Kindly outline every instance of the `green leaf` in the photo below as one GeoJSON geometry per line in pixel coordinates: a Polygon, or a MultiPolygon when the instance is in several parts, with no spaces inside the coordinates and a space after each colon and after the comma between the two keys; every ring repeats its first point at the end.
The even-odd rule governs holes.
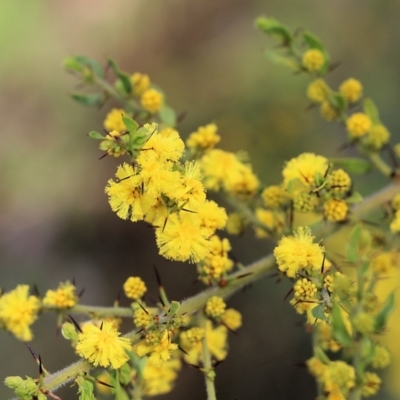
{"type": "Polygon", "coordinates": [[[371,163],[368,161],[364,159],[360,158],[354,158],[350,157],[348,158],[330,158],[330,162],[332,162],[336,167],[340,167],[344,169],[348,172],[351,173],[360,174],[364,174],[372,169],[371,163]]]}
{"type": "Polygon", "coordinates": [[[350,346],[352,342],[352,338],[348,332],[344,323],[340,307],[338,304],[334,303],[332,306],[332,333],[334,338],[340,343],[345,346],[350,346]]]}
{"type": "Polygon", "coordinates": [[[325,305],[326,304],[322,303],[318,305],[311,310],[313,316],[317,319],[324,321],[328,321],[328,319],[326,315],[325,314],[325,305]]]}
{"type": "Polygon", "coordinates": [[[94,386],[91,381],[85,380],[83,382],[79,384],[79,388],[78,392],[79,396],[79,400],[95,400],[94,393],[93,395],[94,386]]]}
{"type": "Polygon", "coordinates": [[[351,204],[358,204],[362,202],[363,200],[363,199],[362,195],[358,192],[353,192],[350,196],[346,198],[346,203],[351,204]]]}
{"type": "Polygon", "coordinates": [[[322,348],[318,347],[314,347],[313,351],[316,358],[318,358],[321,362],[325,364],[329,364],[331,361],[322,348]]]}
{"type": "Polygon", "coordinates": [[[269,50],[268,49],[265,53],[268,59],[277,64],[286,66],[295,71],[298,71],[300,68],[300,64],[296,61],[292,59],[287,56],[283,56],[273,51],[269,50]]]}
{"type": "Polygon", "coordinates": [[[302,36],[305,42],[310,49],[317,49],[324,53],[326,52],[325,48],[322,42],[314,35],[311,32],[307,31],[303,31],[302,34],[302,36]]]}
{"type": "Polygon", "coordinates": [[[360,224],[356,224],[353,228],[350,233],[350,236],[348,241],[346,244],[346,254],[347,260],[351,262],[355,262],[359,260],[359,249],[362,236],[362,227],[360,224]]]}
{"type": "Polygon", "coordinates": [[[139,124],[131,118],[123,114],[122,119],[129,132],[132,134],[136,132],[139,126],[139,124]]]}
{"type": "Polygon", "coordinates": [[[328,99],[330,103],[340,114],[346,110],[348,105],[346,100],[343,95],[337,92],[330,91],[328,94],[328,99]]]}
{"type": "Polygon", "coordinates": [[[74,57],[76,61],[82,65],[87,67],[91,69],[95,75],[99,76],[100,77],[104,77],[104,70],[100,63],[99,63],[95,60],[85,56],[79,56],[79,55],[74,57]]]}
{"type": "Polygon", "coordinates": [[[159,111],[159,116],[161,120],[162,123],[169,127],[174,127],[176,124],[176,114],[174,110],[170,107],[164,104],[160,110],[159,111]]]}
{"type": "Polygon", "coordinates": [[[108,61],[113,71],[116,76],[121,82],[126,93],[128,93],[128,94],[132,92],[132,84],[130,78],[130,76],[126,73],[120,70],[117,64],[113,59],[109,58],[108,61]]]}
{"type": "Polygon", "coordinates": [[[104,140],[104,136],[100,133],[96,131],[92,131],[88,133],[88,136],[91,138],[100,140],[104,140]]]}
{"type": "Polygon", "coordinates": [[[283,25],[274,18],[260,17],[256,19],[255,24],[256,28],[257,28],[264,33],[278,37],[281,39],[284,45],[289,45],[293,39],[291,34],[289,30],[283,25]]]}
{"type": "Polygon", "coordinates": [[[374,125],[381,124],[379,117],[379,112],[376,106],[370,98],[366,98],[363,103],[363,108],[364,112],[371,120],[374,125]]]}
{"type": "Polygon", "coordinates": [[[388,318],[390,314],[393,310],[395,305],[395,293],[393,290],[390,295],[387,298],[382,308],[375,318],[375,330],[378,332],[385,328],[387,323],[388,318]]]}
{"type": "Polygon", "coordinates": [[[118,378],[120,383],[125,386],[126,385],[128,385],[131,381],[131,368],[128,363],[125,363],[119,370],[118,378]]]}
{"type": "Polygon", "coordinates": [[[100,93],[87,94],[83,94],[75,92],[71,94],[71,97],[76,101],[84,105],[91,107],[99,107],[104,103],[105,99],[104,95],[100,93]]]}

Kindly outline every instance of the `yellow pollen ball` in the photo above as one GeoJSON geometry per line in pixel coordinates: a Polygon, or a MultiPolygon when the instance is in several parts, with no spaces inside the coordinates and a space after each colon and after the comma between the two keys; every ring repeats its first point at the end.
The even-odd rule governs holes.
{"type": "Polygon", "coordinates": [[[331,105],[329,101],[325,100],[324,99],[321,103],[320,110],[319,108],[320,114],[324,119],[328,121],[332,121],[338,118],[339,114],[337,110],[331,105]]]}
{"type": "Polygon", "coordinates": [[[146,286],[142,279],[139,277],[129,277],[126,281],[123,286],[124,291],[127,297],[134,300],[137,300],[143,297],[143,296],[147,290],[146,286]]]}
{"type": "Polygon", "coordinates": [[[152,88],[147,90],[142,94],[141,99],[141,104],[143,108],[147,111],[151,113],[155,113],[160,110],[161,106],[162,106],[164,97],[163,94],[152,88]]]}
{"type": "Polygon", "coordinates": [[[346,121],[346,127],[350,137],[356,139],[361,137],[367,134],[372,127],[372,123],[370,118],[364,113],[359,112],[351,115],[346,121]]]}
{"type": "Polygon", "coordinates": [[[133,94],[136,96],[141,96],[150,86],[150,79],[148,75],[137,72],[130,77],[131,83],[133,87],[133,94]]]}
{"type": "Polygon", "coordinates": [[[220,317],[225,311],[226,307],[226,304],[222,298],[217,296],[213,296],[207,301],[205,311],[207,315],[211,317],[216,318],[220,317]]]}
{"type": "Polygon", "coordinates": [[[325,62],[325,58],[324,55],[320,50],[316,49],[310,49],[305,52],[302,57],[302,64],[308,71],[312,72],[316,72],[320,71],[323,66],[325,62]]]}
{"type": "Polygon", "coordinates": [[[342,83],[339,88],[339,92],[350,102],[355,102],[359,100],[361,98],[363,89],[361,83],[357,80],[353,78],[349,78],[342,83]]]}
{"type": "Polygon", "coordinates": [[[111,132],[114,131],[123,132],[127,130],[127,129],[122,119],[122,116],[126,114],[126,111],[122,109],[117,109],[113,108],[106,116],[106,118],[104,122],[104,127],[107,131],[111,132]]]}
{"type": "Polygon", "coordinates": [[[325,202],[324,207],[324,216],[328,221],[337,222],[344,221],[346,218],[349,210],[348,206],[346,202],[342,200],[332,199],[330,199],[325,202]]]}
{"type": "Polygon", "coordinates": [[[316,79],[308,85],[307,92],[307,97],[312,101],[316,103],[320,103],[326,100],[327,96],[329,92],[329,88],[325,81],[322,79],[316,79]]]}

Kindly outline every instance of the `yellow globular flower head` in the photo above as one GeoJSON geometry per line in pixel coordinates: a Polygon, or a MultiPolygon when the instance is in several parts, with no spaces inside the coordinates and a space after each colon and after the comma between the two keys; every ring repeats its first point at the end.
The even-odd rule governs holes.
{"type": "Polygon", "coordinates": [[[314,299],[315,296],[318,290],[315,284],[311,281],[305,278],[300,278],[302,279],[297,280],[293,288],[294,290],[294,296],[296,300],[299,300],[306,301],[314,299]]]}
{"type": "Polygon", "coordinates": [[[362,389],[362,395],[365,397],[369,397],[375,395],[378,391],[381,385],[381,378],[375,373],[369,372],[365,372],[364,379],[364,381],[362,389]]]}
{"type": "Polygon", "coordinates": [[[317,207],[319,200],[319,199],[315,193],[303,192],[299,192],[294,196],[293,200],[293,204],[294,210],[295,210],[302,213],[307,213],[312,211],[317,207]]]}
{"type": "Polygon", "coordinates": [[[262,238],[269,237],[270,233],[280,233],[285,223],[285,217],[283,213],[278,211],[266,210],[262,208],[258,208],[254,211],[257,218],[265,227],[265,228],[258,226],[255,227],[255,233],[257,238],[262,238]]]}
{"type": "Polygon", "coordinates": [[[285,188],[287,188],[290,181],[294,179],[298,179],[307,187],[311,187],[314,183],[315,178],[317,174],[324,176],[327,170],[329,165],[328,161],[325,157],[313,154],[314,153],[303,153],[287,162],[282,172],[284,181],[285,188]]]}
{"type": "Polygon", "coordinates": [[[282,186],[276,185],[271,185],[264,189],[261,194],[262,199],[266,208],[273,209],[279,208],[287,205],[290,199],[290,195],[284,190],[282,186]]]}
{"type": "Polygon", "coordinates": [[[356,331],[365,334],[374,332],[375,328],[375,319],[373,316],[368,313],[364,312],[361,312],[354,316],[352,320],[352,324],[356,331]]]}
{"type": "Polygon", "coordinates": [[[338,196],[348,193],[351,187],[352,182],[350,176],[342,169],[338,169],[333,171],[329,174],[328,180],[329,182],[329,189],[335,196],[340,195],[338,196]]]}
{"type": "Polygon", "coordinates": [[[225,208],[219,207],[217,203],[211,200],[206,200],[196,212],[199,219],[202,227],[205,233],[209,236],[213,235],[217,229],[223,229],[225,226],[228,219],[225,208]]]}
{"type": "Polygon", "coordinates": [[[143,280],[139,277],[129,277],[125,282],[123,286],[124,291],[127,297],[134,300],[137,300],[143,297],[143,296],[147,290],[147,288],[143,280]]]}
{"type": "Polygon", "coordinates": [[[362,84],[357,80],[353,78],[350,78],[341,83],[339,87],[339,91],[343,96],[345,99],[352,103],[356,102],[361,98],[363,89],[362,84]]]}
{"type": "Polygon", "coordinates": [[[229,213],[228,218],[225,229],[229,234],[234,235],[238,235],[240,234],[245,230],[246,226],[246,222],[242,216],[238,213],[229,213]]]}
{"type": "Polygon", "coordinates": [[[177,358],[173,358],[159,364],[149,359],[147,361],[143,371],[143,393],[147,396],[156,396],[168,393],[172,390],[174,381],[176,380],[179,371],[181,367],[181,361],[177,358]]]}
{"type": "Polygon", "coordinates": [[[141,328],[145,328],[153,322],[153,318],[152,315],[141,308],[139,308],[134,311],[133,320],[134,323],[136,327],[141,328]]]}
{"type": "MultiPolygon", "coordinates": [[[[222,325],[215,328],[214,329],[211,320],[206,320],[205,337],[209,351],[213,357],[219,361],[224,359],[227,355],[227,337],[228,331],[226,327],[222,325]]],[[[203,360],[203,340],[198,340],[196,341],[186,336],[184,332],[180,336],[181,342],[181,346],[187,353],[183,357],[188,364],[197,365],[203,360]]]]}
{"type": "Polygon", "coordinates": [[[322,379],[326,391],[330,392],[337,387],[346,395],[350,389],[355,386],[355,371],[353,367],[342,361],[332,361],[328,366],[324,372],[322,379]]]}
{"type": "Polygon", "coordinates": [[[159,248],[160,254],[166,258],[181,261],[199,262],[206,256],[209,251],[209,238],[210,234],[208,229],[204,229],[201,225],[202,221],[196,213],[181,211],[179,214],[175,213],[169,216],[164,227],[156,228],[156,241],[159,248]]]}
{"type": "Polygon", "coordinates": [[[24,341],[31,341],[33,336],[30,327],[37,318],[40,307],[40,302],[38,298],[32,295],[29,295],[29,285],[18,285],[15,289],[2,295],[0,298],[0,325],[3,325],[5,329],[9,331],[16,336],[17,339],[24,341]]]}
{"type": "Polygon", "coordinates": [[[372,126],[369,132],[368,136],[365,137],[364,144],[368,146],[375,151],[380,151],[383,146],[389,142],[390,137],[390,133],[386,127],[381,124],[377,124],[372,126]]]}
{"type": "Polygon", "coordinates": [[[229,329],[233,331],[234,331],[241,327],[242,325],[242,316],[240,312],[232,308],[228,308],[222,315],[220,319],[223,324],[229,329]]]}
{"type": "Polygon", "coordinates": [[[127,130],[127,129],[122,119],[122,115],[126,115],[126,111],[122,109],[118,109],[114,108],[106,115],[106,118],[104,122],[104,127],[107,131],[111,132],[114,131],[123,132],[127,130]]]}
{"type": "Polygon", "coordinates": [[[358,112],[351,115],[346,121],[346,127],[349,134],[352,139],[357,139],[367,134],[370,130],[372,126],[372,122],[370,118],[365,114],[361,112],[358,112]]]}
{"type": "Polygon", "coordinates": [[[155,113],[160,110],[163,104],[164,97],[162,93],[153,88],[150,88],[143,92],[143,93],[140,100],[141,102],[141,106],[147,111],[151,113],[155,113]]]}
{"type": "Polygon", "coordinates": [[[133,94],[136,96],[140,96],[148,89],[149,89],[151,83],[148,75],[137,72],[133,74],[132,74],[130,78],[131,83],[133,87],[133,94]]]}
{"type": "Polygon", "coordinates": [[[345,201],[337,199],[329,199],[325,202],[324,207],[324,216],[328,221],[335,222],[340,222],[346,220],[349,209],[347,204],[345,201]]]}
{"type": "Polygon", "coordinates": [[[278,245],[274,250],[274,254],[276,258],[279,270],[285,272],[288,277],[293,278],[296,276],[297,271],[305,269],[310,271],[320,269],[322,264],[324,249],[324,247],[313,242],[314,237],[311,234],[309,227],[299,227],[294,236],[284,237],[279,241],[278,245]]]}
{"type": "Polygon", "coordinates": [[[129,339],[119,337],[120,333],[115,328],[112,322],[108,321],[104,321],[99,327],[91,323],[85,324],[82,328],[82,332],[78,336],[78,342],[76,346],[76,350],[79,355],[95,366],[110,367],[114,369],[118,369],[127,362],[129,358],[126,352],[131,350],[131,344],[129,339]]]}
{"type": "Polygon", "coordinates": [[[320,71],[323,66],[325,62],[325,58],[323,53],[320,50],[316,49],[309,49],[303,54],[302,59],[302,65],[310,72],[316,72],[320,71]]]}
{"type": "Polygon", "coordinates": [[[205,151],[214,148],[217,143],[222,139],[217,133],[218,128],[216,124],[209,124],[203,127],[199,127],[197,131],[190,134],[190,135],[186,142],[188,148],[195,150],[200,149],[198,150],[205,151]]]}
{"type": "Polygon", "coordinates": [[[112,210],[122,219],[129,219],[134,222],[135,221],[142,220],[151,207],[156,203],[157,199],[153,197],[149,191],[143,191],[143,179],[130,164],[125,163],[118,167],[115,181],[111,179],[109,180],[105,189],[105,193],[109,196],[108,200],[112,210]]]}
{"type": "Polygon", "coordinates": [[[393,197],[393,198],[391,202],[391,205],[394,211],[396,211],[400,209],[400,192],[393,197]]]}
{"type": "Polygon", "coordinates": [[[393,251],[391,252],[385,252],[381,253],[374,257],[371,261],[371,267],[374,273],[378,275],[386,275],[394,272],[398,268],[400,260],[400,253],[393,251]]]}
{"type": "Polygon", "coordinates": [[[378,344],[375,348],[374,356],[371,364],[373,368],[382,369],[387,367],[391,362],[391,356],[387,348],[383,346],[379,345],[378,344]]]}
{"type": "Polygon", "coordinates": [[[307,367],[311,375],[313,375],[320,382],[322,378],[327,368],[328,368],[326,364],[325,364],[316,357],[312,357],[306,361],[307,367]]]}
{"type": "Polygon", "coordinates": [[[76,287],[68,281],[64,283],[60,283],[58,289],[54,290],[48,290],[45,295],[42,301],[44,306],[52,308],[63,309],[67,309],[71,308],[75,306],[78,300],[76,293],[76,287]]]}
{"type": "Polygon", "coordinates": [[[400,210],[399,210],[395,212],[394,218],[390,224],[390,229],[392,233],[396,233],[400,232],[400,210]]]}
{"type": "Polygon", "coordinates": [[[180,337],[182,341],[186,343],[186,345],[195,345],[203,340],[205,334],[205,330],[202,328],[198,327],[195,327],[191,328],[186,331],[182,332],[180,337]]]}
{"type": "Polygon", "coordinates": [[[329,88],[325,81],[323,79],[319,78],[310,83],[307,88],[307,97],[312,101],[316,103],[320,103],[327,99],[327,97],[329,92],[329,88]]]}
{"type": "Polygon", "coordinates": [[[209,317],[216,318],[220,317],[225,311],[226,307],[226,304],[222,298],[218,296],[213,296],[206,302],[205,312],[209,317]]]}
{"type": "Polygon", "coordinates": [[[326,322],[324,321],[318,320],[315,325],[316,325],[318,342],[319,342],[321,347],[324,349],[328,349],[333,352],[337,352],[341,349],[341,345],[336,341],[333,338],[332,329],[330,325],[326,322]]]}
{"type": "Polygon", "coordinates": [[[328,121],[332,121],[338,118],[339,114],[336,108],[327,100],[323,100],[321,103],[320,110],[319,108],[320,114],[324,119],[328,121]]]}

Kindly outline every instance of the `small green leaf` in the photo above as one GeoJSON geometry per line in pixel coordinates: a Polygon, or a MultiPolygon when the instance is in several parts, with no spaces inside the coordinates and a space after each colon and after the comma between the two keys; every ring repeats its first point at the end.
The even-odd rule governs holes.
{"type": "Polygon", "coordinates": [[[319,359],[322,363],[327,364],[329,364],[331,361],[322,348],[318,347],[314,347],[314,349],[313,349],[315,357],[319,359]]]}
{"type": "Polygon", "coordinates": [[[381,124],[379,117],[379,112],[376,106],[370,98],[366,98],[363,103],[363,108],[364,112],[371,120],[374,125],[381,124]]]}
{"type": "Polygon", "coordinates": [[[92,131],[88,133],[88,136],[91,138],[100,140],[104,140],[104,136],[100,133],[96,131],[92,131]]]}
{"type": "Polygon", "coordinates": [[[123,114],[122,119],[129,132],[132,134],[136,132],[139,126],[139,124],[131,118],[123,114]]]}
{"type": "Polygon", "coordinates": [[[390,295],[387,298],[382,308],[375,318],[375,330],[378,332],[385,328],[387,323],[388,318],[391,312],[393,311],[395,303],[395,293],[393,290],[390,295]]]}
{"type": "Polygon", "coordinates": [[[350,158],[330,158],[330,162],[331,162],[337,167],[341,167],[350,173],[360,174],[364,174],[372,169],[371,163],[368,161],[364,159],[360,158],[354,158],[348,157],[350,158]]]}
{"type": "Polygon", "coordinates": [[[328,94],[328,98],[330,103],[339,113],[340,114],[346,110],[348,105],[347,101],[342,94],[338,93],[339,92],[330,91],[328,94]]]}
{"type": "Polygon", "coordinates": [[[352,342],[352,338],[348,332],[342,318],[341,310],[338,304],[334,303],[332,306],[332,333],[334,338],[340,343],[345,346],[350,346],[352,342]]]}
{"type": "Polygon", "coordinates": [[[283,45],[289,45],[293,39],[291,34],[289,30],[283,25],[274,18],[260,17],[255,21],[255,26],[264,33],[278,37],[282,40],[283,45]]]}
{"type": "Polygon", "coordinates": [[[100,63],[99,63],[95,60],[85,56],[79,56],[79,55],[74,57],[76,61],[82,65],[87,67],[91,69],[95,75],[99,76],[100,77],[104,77],[104,70],[100,63]]]}
{"type": "Polygon", "coordinates": [[[265,53],[268,59],[277,64],[286,66],[295,71],[298,71],[300,68],[300,64],[289,57],[287,56],[283,56],[273,51],[269,50],[268,49],[265,53]]]}
{"type": "Polygon", "coordinates": [[[131,381],[132,377],[131,376],[131,368],[128,363],[125,363],[119,370],[118,378],[120,383],[125,386],[126,385],[128,385],[131,381]]]}
{"type": "Polygon", "coordinates": [[[310,49],[317,49],[324,53],[326,52],[325,48],[323,44],[315,35],[308,31],[303,31],[302,34],[302,36],[305,42],[310,49]]]}
{"type": "Polygon", "coordinates": [[[132,84],[130,78],[130,76],[126,73],[120,70],[117,64],[113,59],[109,58],[108,61],[113,71],[116,76],[121,82],[126,93],[128,93],[128,94],[132,92],[132,84]]]}
{"type": "Polygon", "coordinates": [[[350,236],[348,241],[346,244],[346,254],[347,260],[351,262],[355,262],[359,260],[359,251],[360,243],[362,235],[362,228],[360,224],[356,224],[353,228],[350,233],[350,236]]]}
{"type": "Polygon", "coordinates": [[[78,392],[79,396],[79,400],[95,400],[94,393],[93,395],[94,386],[91,382],[87,380],[83,380],[83,382],[79,383],[79,388],[78,392]]]}
{"type": "Polygon", "coordinates": [[[84,105],[91,107],[99,107],[104,103],[105,99],[104,95],[99,93],[87,94],[86,94],[76,93],[76,92],[71,94],[71,97],[76,101],[84,105]]]}
{"type": "Polygon", "coordinates": [[[313,316],[317,319],[324,321],[328,321],[328,319],[326,315],[325,314],[325,305],[326,304],[322,303],[318,305],[311,310],[313,316]]]}
{"type": "Polygon", "coordinates": [[[362,195],[358,192],[353,192],[350,196],[346,198],[346,203],[351,204],[358,204],[362,202],[363,200],[363,199],[362,195]]]}
{"type": "Polygon", "coordinates": [[[162,123],[169,127],[174,127],[176,124],[176,114],[174,110],[170,107],[164,104],[159,111],[159,116],[161,120],[162,123]]]}

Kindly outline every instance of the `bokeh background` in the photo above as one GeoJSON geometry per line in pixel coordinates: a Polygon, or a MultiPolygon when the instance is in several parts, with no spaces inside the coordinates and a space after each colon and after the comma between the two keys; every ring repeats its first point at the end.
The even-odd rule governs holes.
{"type": "MultiPolygon", "coordinates": [[[[167,94],[169,103],[178,111],[189,111],[179,129],[184,137],[201,125],[216,121],[223,139],[221,146],[230,151],[246,150],[260,179],[269,184],[278,183],[283,161],[307,150],[334,157],[346,134],[339,126],[321,121],[316,110],[308,111],[305,97],[306,79],[267,61],[264,50],[276,44],[253,28],[253,20],[261,14],[275,17],[293,29],[300,27],[310,29],[324,41],[334,61],[342,62],[340,67],[327,78],[334,88],[344,79],[351,76],[360,79],[380,110],[382,119],[393,134],[393,144],[399,140],[400,58],[398,47],[400,36],[400,9],[396,0],[275,0],[206,0],[199,2],[187,0],[86,0],[50,1],[0,0],[0,183],[0,286],[10,290],[19,283],[36,284],[42,292],[74,276],[79,288],[85,287],[84,303],[111,305],[127,275],[141,275],[150,289],[149,298],[157,298],[153,264],[157,265],[170,298],[179,300],[198,292],[202,286],[190,284],[195,280],[194,267],[165,261],[157,255],[153,232],[144,225],[123,221],[110,212],[104,190],[107,180],[114,174],[116,162],[109,158],[98,161],[97,143],[88,139],[85,134],[92,129],[100,130],[107,108],[100,111],[77,105],[67,96],[77,82],[62,70],[63,59],[68,55],[83,54],[105,61],[107,56],[117,59],[124,70],[146,72],[167,94]]],[[[315,394],[313,381],[299,364],[311,355],[310,338],[299,325],[301,319],[283,299],[290,286],[266,278],[232,298],[229,304],[242,312],[245,323],[238,336],[230,336],[231,351],[226,361],[217,368],[218,399],[311,399],[315,394]]],[[[35,338],[31,344],[40,355],[47,369],[54,371],[75,360],[68,343],[56,336],[55,315],[44,315],[34,326],[35,338]]],[[[25,346],[0,330],[0,378],[10,375],[37,375],[37,368],[25,346]]],[[[205,399],[203,379],[198,371],[189,367],[183,369],[176,389],[162,399],[205,399]]],[[[233,255],[245,264],[270,251],[272,244],[255,239],[251,231],[233,241],[233,255]]],[[[359,190],[366,195],[382,183],[375,174],[359,179],[359,190]]],[[[400,394],[387,382],[378,399],[400,399],[400,394]]],[[[66,388],[62,393],[63,400],[76,399],[75,389],[66,388]]],[[[10,398],[12,393],[0,385],[0,399],[10,398]]]]}

